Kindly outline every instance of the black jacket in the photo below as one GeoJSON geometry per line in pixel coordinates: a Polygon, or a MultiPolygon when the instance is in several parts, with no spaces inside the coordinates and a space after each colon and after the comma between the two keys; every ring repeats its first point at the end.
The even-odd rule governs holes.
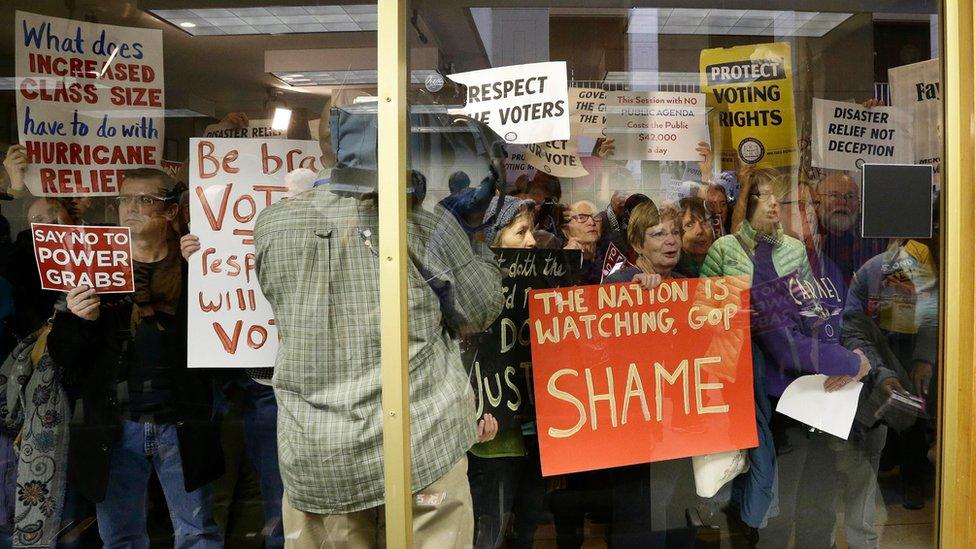
{"type": "MultiPolygon", "coordinates": [[[[132,360],[129,329],[133,305],[130,297],[103,295],[99,320],[87,321],[65,311],[56,313],[47,347],[59,369],[61,382],[73,402],[70,435],[68,475],[73,484],[91,501],[99,502],[105,498],[112,449],[120,439],[123,413],[117,398],[117,382],[125,379],[132,360]]],[[[192,491],[218,478],[224,470],[219,425],[213,409],[213,386],[208,372],[186,368],[186,281],[184,277],[182,305],[176,315],[157,313],[156,318],[145,319],[141,322],[154,321],[164,327],[164,361],[172,366],[175,417],[186,490],[192,491]]]]}

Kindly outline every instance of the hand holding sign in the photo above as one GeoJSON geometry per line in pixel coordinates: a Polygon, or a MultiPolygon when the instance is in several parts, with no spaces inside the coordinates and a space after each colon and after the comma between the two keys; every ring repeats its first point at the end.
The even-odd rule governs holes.
{"type": "Polygon", "coordinates": [[[86,320],[93,321],[99,319],[100,309],[100,297],[96,294],[94,289],[87,286],[79,286],[70,290],[67,295],[67,305],[69,310],[78,317],[86,320]]]}
{"type": "Polygon", "coordinates": [[[15,191],[20,191],[25,188],[24,177],[28,164],[27,162],[26,149],[23,145],[16,144],[9,147],[5,158],[3,164],[10,181],[10,188],[15,191]]]}

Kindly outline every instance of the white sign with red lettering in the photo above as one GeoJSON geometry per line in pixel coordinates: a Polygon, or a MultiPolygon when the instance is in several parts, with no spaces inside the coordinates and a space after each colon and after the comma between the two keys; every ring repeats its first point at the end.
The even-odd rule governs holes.
{"type": "Polygon", "coordinates": [[[162,34],[160,30],[90,23],[17,11],[15,26],[15,61],[17,120],[20,141],[27,149],[28,166],[25,183],[34,196],[117,196],[123,170],[140,167],[159,167],[163,157],[164,94],[162,34]]]}
{"type": "Polygon", "coordinates": [[[201,249],[189,258],[188,325],[188,367],[241,368],[268,367],[274,366],[278,338],[270,305],[262,293],[256,276],[253,230],[259,212],[287,195],[285,176],[294,169],[303,168],[319,171],[319,144],[315,141],[275,139],[190,139],[190,200],[191,232],[200,238],[201,249]]]}

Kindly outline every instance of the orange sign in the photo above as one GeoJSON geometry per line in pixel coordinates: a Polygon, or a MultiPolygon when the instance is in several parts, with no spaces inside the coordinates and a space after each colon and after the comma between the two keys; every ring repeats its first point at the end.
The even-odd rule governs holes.
{"type": "Polygon", "coordinates": [[[678,458],[757,446],[748,306],[749,287],[733,277],[702,279],[668,279],[651,291],[632,283],[536,290],[530,293],[529,305],[534,388],[542,469],[545,476],[678,458]]]}

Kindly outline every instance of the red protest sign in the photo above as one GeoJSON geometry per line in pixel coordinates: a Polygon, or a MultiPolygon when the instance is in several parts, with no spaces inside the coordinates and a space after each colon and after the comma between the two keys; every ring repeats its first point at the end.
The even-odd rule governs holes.
{"type": "Polygon", "coordinates": [[[532,331],[532,361],[538,432],[543,474],[547,476],[748,448],[757,446],[748,309],[749,286],[729,277],[709,279],[669,279],[650,292],[635,284],[616,284],[531,291],[529,308],[532,331]]]}
{"type": "Polygon", "coordinates": [[[610,275],[622,269],[635,267],[619,249],[611,242],[609,245],[603,262],[602,271],[601,283],[610,275]]]}
{"type": "Polygon", "coordinates": [[[102,227],[41,224],[33,223],[31,227],[36,261],[43,289],[67,292],[76,287],[84,285],[94,288],[97,293],[125,293],[134,291],[130,233],[128,227],[102,227]]]}

